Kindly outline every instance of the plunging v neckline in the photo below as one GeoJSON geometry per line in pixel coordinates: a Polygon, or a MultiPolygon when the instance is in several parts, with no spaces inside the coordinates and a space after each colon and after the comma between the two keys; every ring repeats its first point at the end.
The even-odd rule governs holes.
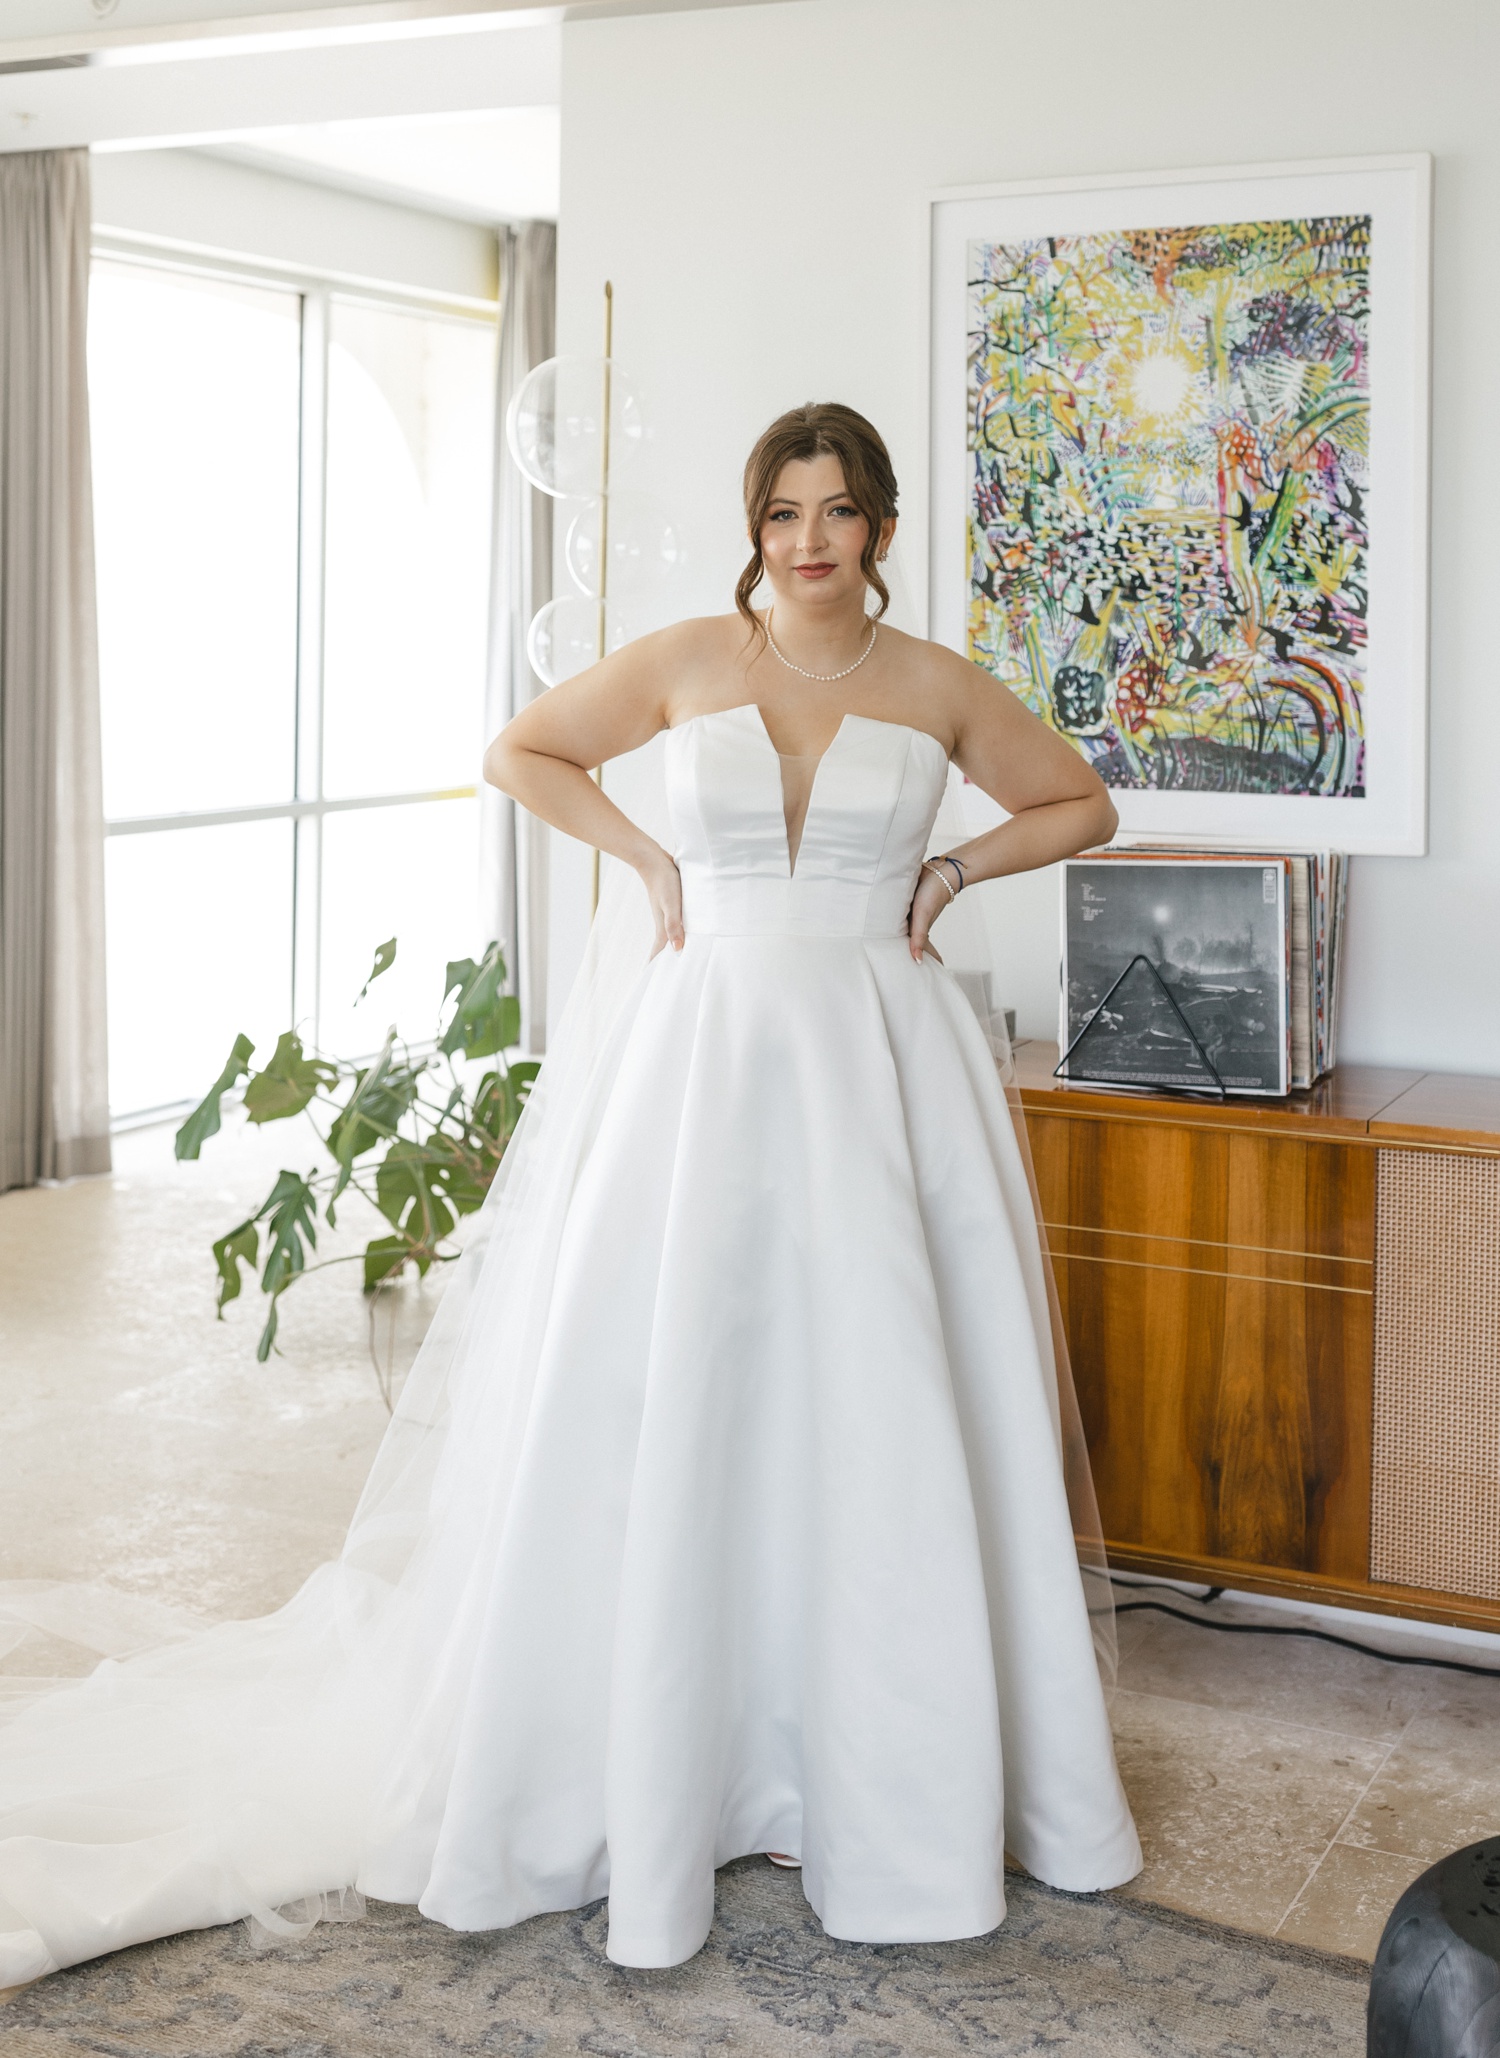
{"type": "Polygon", "coordinates": [[[827,746],[819,753],[781,753],[776,747],[759,703],[750,703],[756,716],[760,729],[775,758],[781,787],[782,813],[789,880],[795,878],[797,863],[816,795],[817,782],[824,762],[840,740],[851,715],[846,710],[827,746]],[[805,762],[812,759],[812,770],[794,848],[792,819],[789,812],[786,782],[782,766],[786,760],[805,762]]]}
{"type": "MultiPolygon", "coordinates": [[[[905,723],[846,709],[826,749],[818,755],[809,789],[808,804],[798,845],[798,857],[817,796],[817,783],[825,762],[841,741],[851,722],[861,722],[874,727],[896,729],[911,737],[924,737],[947,758],[946,748],[930,732],[905,723]]],[[[668,727],[668,736],[702,722],[744,715],[753,715],[755,727],[776,764],[779,784],[781,755],[777,752],[762,710],[757,702],[741,702],[727,708],[704,710],[668,727]]],[[[789,880],[795,877],[796,862],[792,854],[783,793],[782,815],[789,880]]]]}

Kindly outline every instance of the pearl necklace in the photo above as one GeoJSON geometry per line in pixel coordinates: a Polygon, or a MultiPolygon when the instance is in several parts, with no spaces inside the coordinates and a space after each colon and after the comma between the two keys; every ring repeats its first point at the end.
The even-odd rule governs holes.
{"type": "Polygon", "coordinates": [[[873,618],[869,624],[869,639],[862,653],[850,666],[830,674],[821,674],[805,670],[787,658],[776,643],[771,628],[774,610],[768,612],[765,629],[770,647],[782,664],[805,678],[827,682],[835,681],[848,676],[862,665],[874,648],[877,632],[877,626],[873,618]]]}

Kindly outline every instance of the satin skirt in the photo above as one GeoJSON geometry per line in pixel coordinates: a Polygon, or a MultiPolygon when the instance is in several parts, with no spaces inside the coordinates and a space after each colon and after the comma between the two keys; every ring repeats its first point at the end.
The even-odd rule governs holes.
{"type": "Polygon", "coordinates": [[[800,1855],[807,1898],[832,1936],[872,1942],[944,1940],[988,1932],[1003,1918],[1005,1850],[1041,1879],[1074,1892],[1117,1886],[1139,1870],[1140,1850],[1118,1776],[1064,1491],[1045,1281],[1026,1173],[988,1043],[955,981],[905,939],[698,936],[652,962],[615,1037],[566,1181],[549,1260],[462,1333],[465,1379],[488,1397],[466,1420],[459,1471],[438,1482],[411,1565],[394,1588],[360,1562],[324,1567],[285,1611],[101,1673],[39,1706],[0,1737],[0,1985],[107,1948],[354,1885],[462,1930],[490,1929],[609,1895],[609,1956],[632,1966],[675,1965],[705,1941],[718,1864],[766,1848],[800,1855]],[[536,1338],[524,1391],[507,1368],[507,1337],[536,1338]]]}

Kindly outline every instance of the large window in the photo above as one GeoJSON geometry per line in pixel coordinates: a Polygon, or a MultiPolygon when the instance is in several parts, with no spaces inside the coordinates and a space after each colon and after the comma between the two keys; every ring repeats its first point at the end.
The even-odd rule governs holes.
{"type": "Polygon", "coordinates": [[[434,1016],[444,962],[477,946],[477,767],[482,740],[495,333],[491,319],[299,284],[223,278],[108,257],[94,265],[90,344],[105,783],[111,1104],[117,1117],[172,1107],[201,1093],[241,1028],[263,1049],[291,1022],[324,1048],[354,1055],[377,1044],[389,1018],[420,1035],[434,1016]],[[358,1014],[353,1008],[376,942],[398,935],[398,963],[358,1014]]]}

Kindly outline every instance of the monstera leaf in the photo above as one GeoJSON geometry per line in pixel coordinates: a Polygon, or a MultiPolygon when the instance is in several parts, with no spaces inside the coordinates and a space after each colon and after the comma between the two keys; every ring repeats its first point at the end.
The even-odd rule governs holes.
{"type": "Polygon", "coordinates": [[[399,1135],[399,1123],[412,1110],[426,1065],[398,1061],[393,1031],[373,1065],[355,1071],[353,1090],[329,1132],[328,1145],[340,1168],[329,1203],[328,1221],[333,1222],[332,1207],[351,1181],[355,1161],[383,1142],[391,1142],[399,1135]]]}
{"type": "Polygon", "coordinates": [[[401,1272],[411,1254],[411,1249],[406,1237],[395,1235],[371,1241],[366,1247],[363,1257],[363,1276],[364,1290],[368,1293],[391,1280],[401,1272]]]}
{"type": "MultiPolygon", "coordinates": [[[[286,1030],[259,1072],[251,1069],[254,1044],[237,1036],[219,1077],[176,1134],[177,1157],[197,1159],[203,1142],[222,1127],[222,1100],[242,1082],[247,1119],[257,1124],[305,1115],[328,1153],[329,1166],[304,1174],[284,1169],[257,1211],[212,1243],[219,1315],[242,1294],[245,1272],[256,1273],[269,1306],[255,1355],[265,1363],[276,1343],[281,1295],[323,1265],[360,1262],[365,1292],[374,1293],[413,1265],[420,1275],[459,1254],[449,1241],[459,1221],[481,1208],[539,1070],[535,1062],[504,1057],[520,1038],[520,1004],[504,990],[507,972],[500,947],[492,943],[479,959],[454,960],[447,967],[440,1017],[452,1005],[434,1043],[413,1051],[391,1030],[376,1057],[359,1063],[335,1060],[306,1049],[297,1031],[286,1030]],[[370,1240],[362,1251],[317,1260],[317,1215],[336,1225],[336,1206],[351,1189],[378,1211],[392,1231],[370,1240]],[[461,1060],[497,1059],[476,1083],[461,1060]]],[[[396,960],[395,937],[378,945],[360,1000],[396,960]]],[[[383,1399],[390,1405],[390,1377],[375,1362],[383,1399]]]]}
{"type": "Polygon", "coordinates": [[[515,1060],[504,1071],[486,1073],[475,1092],[470,1113],[475,1128],[501,1148],[514,1130],[540,1067],[537,1061],[515,1060]]]}
{"type": "Polygon", "coordinates": [[[262,1290],[273,1295],[282,1291],[292,1276],[305,1269],[306,1249],[316,1247],[316,1196],[311,1181],[317,1173],[305,1177],[283,1169],[256,1219],[269,1218],[270,1250],[262,1277],[262,1290]]]}
{"type": "Polygon", "coordinates": [[[279,1295],[306,1268],[306,1250],[317,1245],[315,1218],[317,1202],[311,1178],[283,1170],[256,1219],[269,1218],[270,1251],[261,1277],[262,1291],[272,1298],[266,1324],[257,1346],[257,1361],[266,1362],[277,1332],[279,1295]]]}
{"type": "Polygon", "coordinates": [[[464,959],[448,963],[444,1001],[457,991],[458,999],[453,1017],[438,1048],[447,1057],[460,1052],[472,1059],[494,1055],[517,1044],[520,1032],[520,1007],[517,999],[501,991],[507,970],[498,945],[492,944],[481,960],[464,959]]]}
{"type": "Polygon", "coordinates": [[[455,1214],[460,1217],[476,1211],[483,1203],[493,1176],[487,1153],[480,1154],[467,1147],[464,1141],[439,1129],[429,1137],[425,1146],[429,1182],[433,1190],[440,1192],[455,1214]]]}
{"type": "Polygon", "coordinates": [[[217,1317],[221,1320],[226,1303],[239,1297],[241,1290],[240,1264],[245,1262],[253,1272],[258,1263],[259,1233],[256,1218],[252,1217],[213,1244],[212,1249],[220,1280],[217,1299],[217,1317]]]}
{"type": "Polygon", "coordinates": [[[356,1005],[364,1000],[372,983],[394,964],[397,948],[397,939],[393,937],[376,947],[372,968],[356,1000],[356,1005]]]}
{"type": "Polygon", "coordinates": [[[220,1075],[203,1099],[177,1130],[174,1141],[175,1155],[180,1161],[198,1158],[203,1141],[219,1131],[221,1124],[221,1099],[249,1070],[249,1061],[256,1046],[242,1033],[235,1038],[230,1054],[220,1075]]]}
{"type": "Polygon", "coordinates": [[[244,1104],[249,1121],[259,1124],[289,1117],[308,1107],[318,1089],[332,1084],[338,1076],[337,1066],[327,1061],[305,1056],[300,1038],[291,1030],[281,1035],[270,1062],[249,1080],[244,1093],[244,1104]]]}
{"type": "Polygon", "coordinates": [[[407,1239],[409,1251],[422,1275],[429,1269],[439,1242],[451,1234],[456,1220],[442,1193],[439,1168],[424,1145],[398,1140],[390,1146],[376,1173],[376,1200],[381,1212],[407,1239]]]}

